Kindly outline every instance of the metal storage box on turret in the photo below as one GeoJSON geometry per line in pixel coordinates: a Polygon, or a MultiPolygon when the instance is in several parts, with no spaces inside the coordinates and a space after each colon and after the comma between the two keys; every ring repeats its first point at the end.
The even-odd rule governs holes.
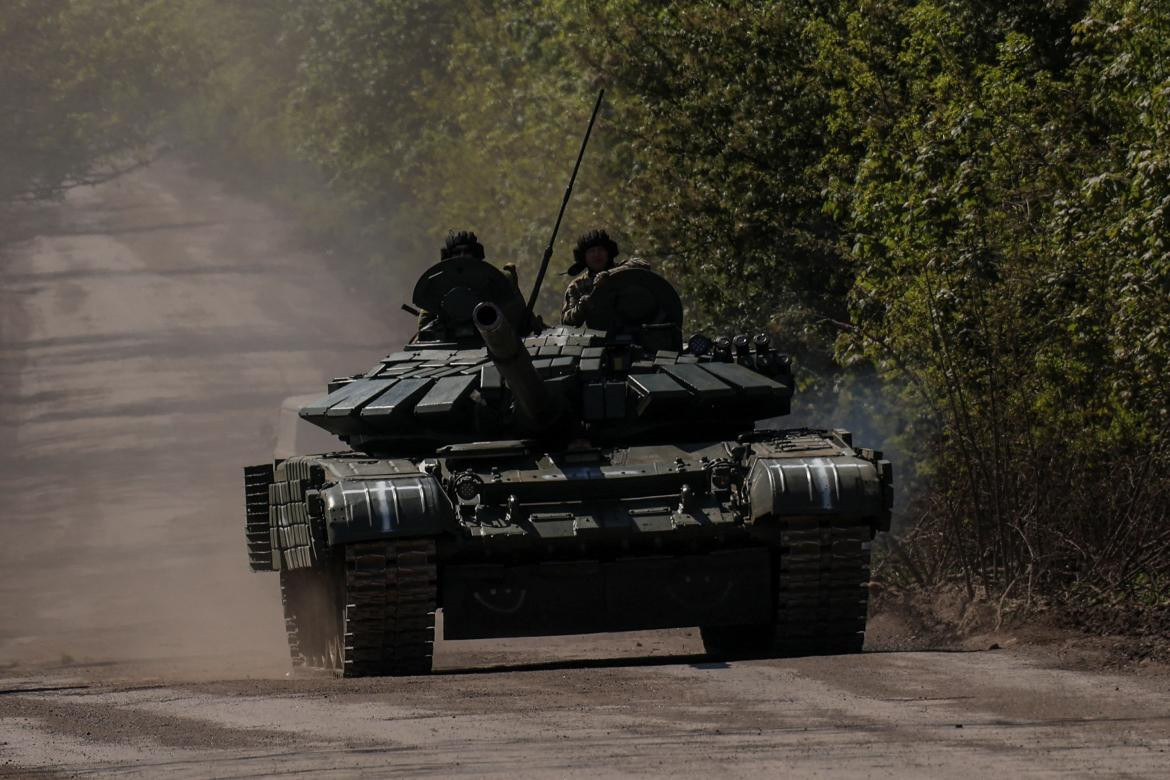
{"type": "Polygon", "coordinates": [[[322,398],[301,408],[300,416],[340,437],[349,451],[296,457],[245,469],[248,549],[253,570],[279,572],[293,666],[351,676],[429,672],[438,610],[447,640],[698,626],[708,652],[723,658],[860,651],[864,637],[871,538],[890,527],[891,467],[876,451],[854,447],[846,431],[760,429],[755,422],[788,413],[793,385],[789,359],[773,350],[767,336],[682,340],[679,297],[663,278],[644,268],[617,268],[595,292],[589,327],[539,328],[511,279],[480,259],[464,257],[444,260],[424,273],[414,291],[414,304],[430,314],[415,339],[362,374],[335,380],[322,398]]]}

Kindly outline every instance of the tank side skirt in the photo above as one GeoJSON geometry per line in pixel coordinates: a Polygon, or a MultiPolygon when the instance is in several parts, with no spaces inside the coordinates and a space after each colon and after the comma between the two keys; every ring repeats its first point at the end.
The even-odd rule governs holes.
{"type": "Polygon", "coordinates": [[[293,592],[294,585],[290,581],[286,572],[281,572],[280,581],[280,589],[287,641],[289,649],[291,663],[295,672],[307,666],[306,659],[301,647],[300,626],[294,600],[296,596],[293,592]]]}
{"type": "Polygon", "coordinates": [[[282,569],[279,573],[281,596],[291,663],[295,674],[330,673],[340,665],[340,616],[337,604],[337,557],[327,554],[314,568],[282,569]]]}

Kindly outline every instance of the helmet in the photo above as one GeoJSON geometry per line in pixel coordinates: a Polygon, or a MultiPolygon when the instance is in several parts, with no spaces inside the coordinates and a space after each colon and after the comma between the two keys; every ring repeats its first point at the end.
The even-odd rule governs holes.
{"type": "Polygon", "coordinates": [[[576,275],[586,268],[585,261],[585,254],[588,249],[599,246],[606,248],[611,265],[620,252],[617,243],[603,230],[591,230],[580,236],[573,251],[574,264],[565,272],[569,275],[576,275]]]}
{"type": "Polygon", "coordinates": [[[445,260],[459,256],[470,256],[483,261],[485,255],[484,248],[472,231],[452,231],[447,236],[440,253],[440,259],[445,260]]]}

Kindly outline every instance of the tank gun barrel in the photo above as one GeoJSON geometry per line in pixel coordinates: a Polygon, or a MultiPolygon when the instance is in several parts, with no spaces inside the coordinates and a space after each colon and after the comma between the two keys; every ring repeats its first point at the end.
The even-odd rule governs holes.
{"type": "Polygon", "coordinates": [[[517,410],[523,421],[529,428],[535,429],[546,426],[559,416],[561,410],[535,369],[527,349],[497,305],[490,302],[480,302],[473,311],[473,321],[484,341],[490,357],[511,390],[517,410]]]}

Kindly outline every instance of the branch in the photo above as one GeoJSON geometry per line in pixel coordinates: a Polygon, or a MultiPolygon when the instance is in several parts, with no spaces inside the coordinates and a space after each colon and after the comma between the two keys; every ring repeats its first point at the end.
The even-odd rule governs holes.
{"type": "Polygon", "coordinates": [[[66,178],[56,185],[17,191],[3,198],[1,201],[15,203],[31,203],[48,199],[68,190],[84,186],[96,186],[110,181],[148,166],[170,151],[170,147],[161,147],[149,157],[137,160],[127,165],[100,172],[93,172],[73,178],[66,178]]]}

